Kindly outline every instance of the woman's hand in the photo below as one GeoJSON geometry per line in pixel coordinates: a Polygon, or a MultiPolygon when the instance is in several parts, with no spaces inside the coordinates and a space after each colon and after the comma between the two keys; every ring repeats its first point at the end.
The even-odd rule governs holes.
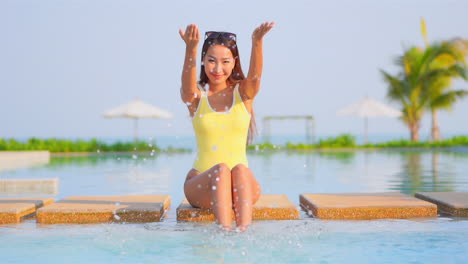
{"type": "Polygon", "coordinates": [[[179,34],[186,44],[187,48],[190,48],[197,47],[198,44],[200,39],[200,36],[198,27],[194,24],[189,24],[191,25],[188,25],[185,31],[185,33],[181,27],[179,30],[179,34]]]}
{"type": "Polygon", "coordinates": [[[259,41],[263,39],[263,38],[273,27],[275,23],[273,22],[265,22],[255,29],[252,35],[252,39],[255,41],[259,41]]]}

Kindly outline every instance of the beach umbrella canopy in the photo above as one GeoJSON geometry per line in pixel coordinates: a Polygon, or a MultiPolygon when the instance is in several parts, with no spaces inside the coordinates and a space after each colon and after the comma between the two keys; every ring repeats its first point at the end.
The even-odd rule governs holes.
{"type": "Polygon", "coordinates": [[[172,114],[155,106],[145,103],[139,99],[136,99],[128,103],[106,111],[103,115],[106,118],[127,118],[134,119],[134,133],[135,141],[139,140],[138,139],[138,119],[143,118],[163,119],[167,119],[172,118],[172,114]]]}
{"type": "Polygon", "coordinates": [[[402,115],[401,111],[396,110],[377,101],[373,99],[366,96],[365,98],[354,104],[348,106],[337,111],[337,115],[342,116],[356,116],[364,118],[365,142],[367,143],[367,129],[368,131],[367,123],[367,119],[373,117],[392,117],[394,118],[399,117],[402,115]]]}

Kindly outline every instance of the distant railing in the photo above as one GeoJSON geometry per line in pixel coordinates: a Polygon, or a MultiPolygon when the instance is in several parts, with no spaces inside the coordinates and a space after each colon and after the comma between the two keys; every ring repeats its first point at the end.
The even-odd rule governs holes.
{"type": "Polygon", "coordinates": [[[306,143],[310,144],[314,144],[315,142],[315,125],[313,116],[305,115],[307,116],[267,116],[263,118],[263,135],[265,142],[270,142],[271,138],[271,129],[270,122],[273,120],[301,120],[301,119],[305,120],[305,125],[306,143]]]}

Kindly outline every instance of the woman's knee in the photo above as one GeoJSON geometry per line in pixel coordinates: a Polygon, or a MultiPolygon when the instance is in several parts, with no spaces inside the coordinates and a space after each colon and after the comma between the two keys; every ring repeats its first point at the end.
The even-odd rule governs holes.
{"type": "Polygon", "coordinates": [[[234,167],[231,172],[234,174],[244,174],[249,172],[248,167],[243,164],[239,164],[235,166],[234,167]]]}
{"type": "Polygon", "coordinates": [[[220,163],[216,165],[215,166],[214,172],[217,173],[221,174],[225,174],[230,172],[230,170],[229,166],[225,163],[220,163]]]}
{"type": "Polygon", "coordinates": [[[217,184],[220,182],[230,182],[231,180],[231,175],[230,170],[227,164],[223,163],[218,163],[220,164],[215,165],[213,169],[212,170],[213,174],[210,178],[212,183],[217,184]]]}
{"type": "Polygon", "coordinates": [[[238,164],[233,168],[231,172],[232,176],[232,180],[235,182],[243,181],[247,181],[251,178],[250,175],[250,170],[243,164],[238,164]]]}

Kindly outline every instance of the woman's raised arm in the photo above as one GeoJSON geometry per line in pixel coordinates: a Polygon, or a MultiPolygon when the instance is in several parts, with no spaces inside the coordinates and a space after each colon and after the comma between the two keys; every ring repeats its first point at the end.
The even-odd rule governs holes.
{"type": "Polygon", "coordinates": [[[200,92],[197,86],[196,65],[197,53],[197,49],[200,37],[198,28],[195,24],[187,25],[185,32],[181,29],[179,29],[179,34],[186,44],[185,58],[183,67],[181,81],[182,79],[181,96],[182,100],[190,107],[191,103],[197,98],[200,98],[200,92]]]}
{"type": "Polygon", "coordinates": [[[260,82],[262,73],[263,65],[263,37],[274,27],[274,22],[265,22],[255,29],[252,35],[252,49],[251,53],[250,64],[248,74],[246,78],[243,82],[241,88],[242,89],[241,94],[247,99],[253,99],[259,91],[260,87],[260,82]]]}

